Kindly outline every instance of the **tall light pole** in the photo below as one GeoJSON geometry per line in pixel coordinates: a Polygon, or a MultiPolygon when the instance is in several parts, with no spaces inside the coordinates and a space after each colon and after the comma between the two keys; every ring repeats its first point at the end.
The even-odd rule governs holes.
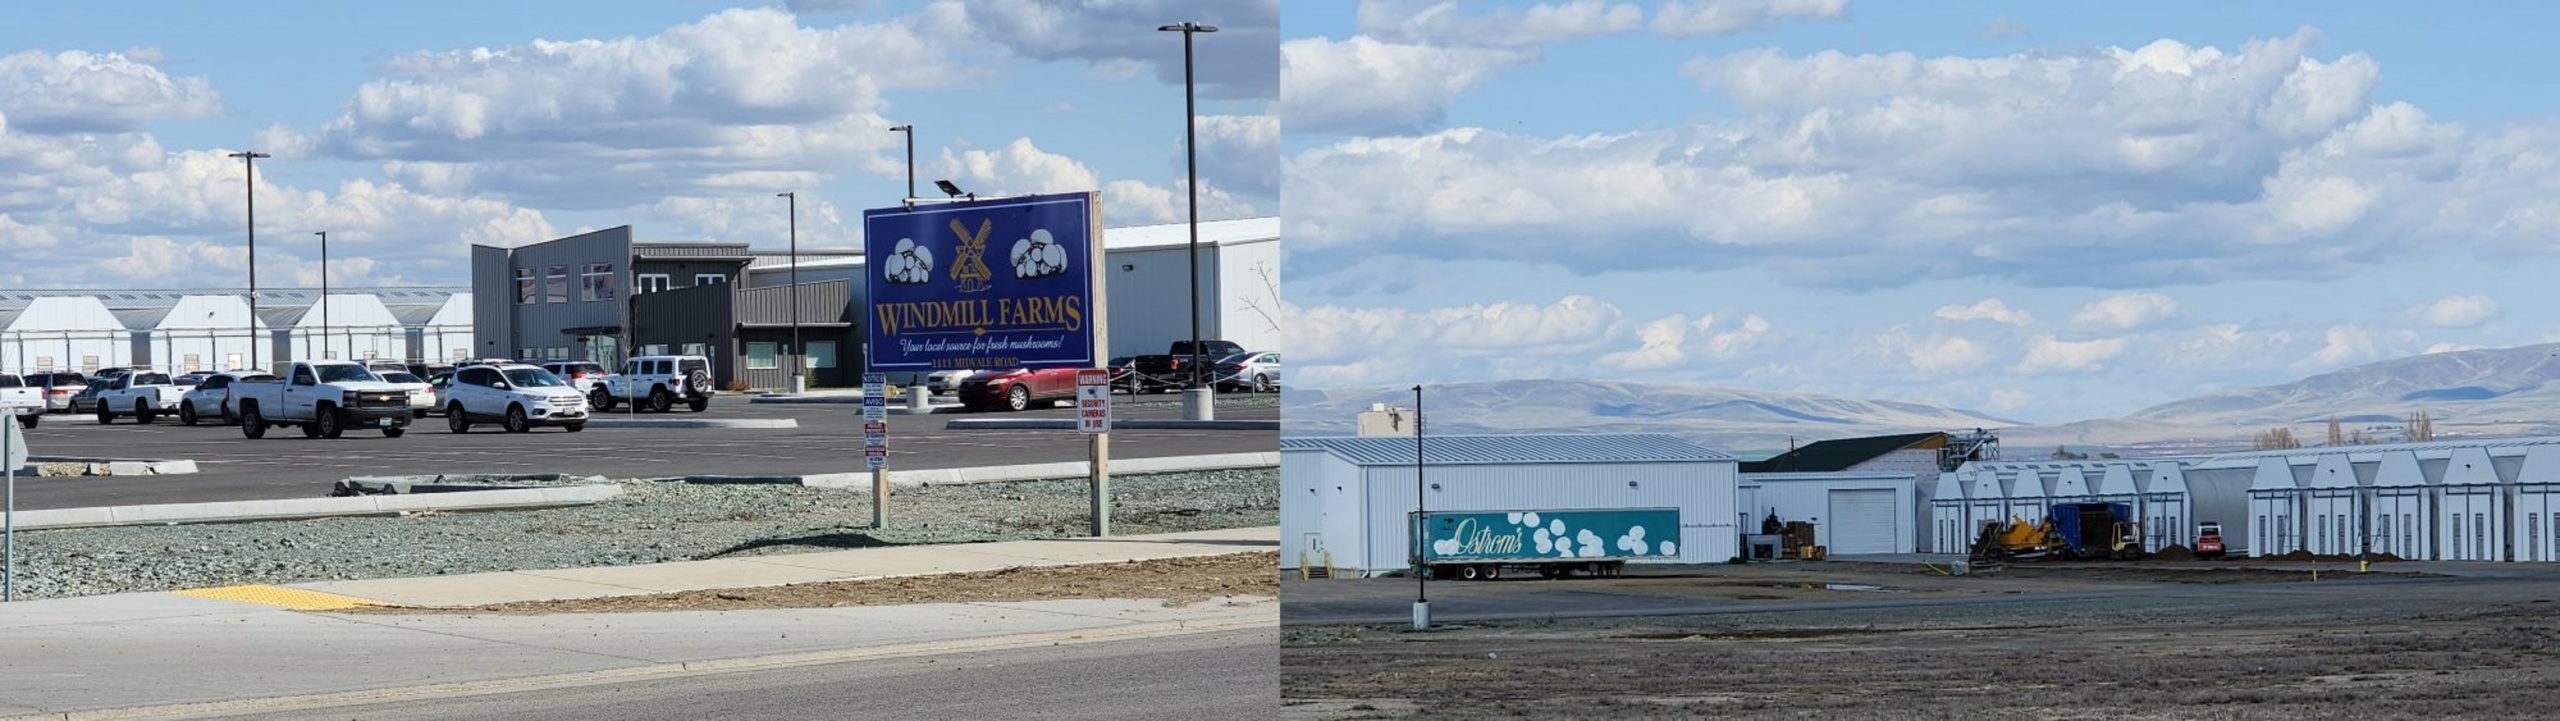
{"type": "MultiPolygon", "coordinates": [[[[329,310],[329,295],[327,231],[318,231],[321,253],[320,273],[323,293],[319,300],[323,323],[321,330],[322,345],[325,345],[330,333],[329,310]]],[[[352,340],[349,339],[348,354],[352,358],[352,340]]]]}
{"type": "Polygon", "coordinates": [[[805,348],[802,344],[799,317],[800,308],[797,302],[798,289],[796,247],[796,192],[782,192],[776,196],[786,198],[789,211],[789,241],[790,265],[789,276],[790,288],[788,296],[791,305],[792,343],[794,362],[791,377],[791,389],[793,393],[806,393],[806,386],[803,374],[808,364],[805,348]]]}
{"type": "Polygon", "coordinates": [[[1416,560],[1417,598],[1413,608],[1413,625],[1416,630],[1427,630],[1430,624],[1427,600],[1427,579],[1432,569],[1425,559],[1426,545],[1429,541],[1425,499],[1423,431],[1423,386],[1417,385],[1412,388],[1416,396],[1415,413],[1416,486],[1417,494],[1413,555],[1416,560]]]}
{"type": "Polygon", "coordinates": [[[245,150],[227,155],[244,160],[244,185],[247,191],[247,251],[249,275],[249,291],[248,300],[250,316],[246,324],[251,341],[249,350],[250,370],[260,369],[257,330],[259,323],[256,271],[254,205],[254,159],[272,157],[268,154],[245,150]]]}
{"type": "Polygon", "coordinates": [[[910,123],[892,127],[888,129],[893,132],[900,132],[905,133],[907,182],[906,198],[913,198],[917,195],[915,191],[914,140],[914,126],[910,123]]]}
{"type": "Polygon", "coordinates": [[[1217,27],[1191,22],[1160,26],[1159,31],[1182,33],[1184,44],[1187,170],[1189,201],[1189,260],[1191,331],[1191,376],[1186,398],[1196,404],[1185,414],[1196,419],[1209,419],[1213,411],[1203,381],[1200,305],[1197,154],[1196,149],[1196,107],[1193,68],[1193,36],[1197,33],[1215,33],[1217,27]]]}

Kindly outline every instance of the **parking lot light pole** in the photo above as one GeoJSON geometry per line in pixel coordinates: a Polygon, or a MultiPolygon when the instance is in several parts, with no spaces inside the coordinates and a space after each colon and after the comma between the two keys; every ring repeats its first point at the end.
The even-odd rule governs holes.
{"type": "Polygon", "coordinates": [[[916,195],[915,189],[914,140],[914,126],[910,123],[892,127],[888,129],[893,132],[901,132],[905,134],[907,183],[906,198],[913,199],[916,195]]]}
{"type": "Polygon", "coordinates": [[[247,249],[249,294],[248,299],[250,315],[246,324],[251,341],[249,350],[250,370],[260,368],[259,362],[257,330],[259,323],[256,272],[254,205],[254,159],[272,157],[268,154],[245,150],[227,155],[244,160],[244,186],[247,192],[247,249]]]}
{"type": "Polygon", "coordinates": [[[790,383],[790,392],[794,394],[806,393],[805,371],[809,364],[805,348],[802,343],[797,296],[799,285],[797,278],[798,264],[796,254],[796,192],[777,193],[777,197],[786,197],[789,212],[789,286],[788,299],[791,305],[792,353],[794,360],[790,383]]]}
{"type": "Polygon", "coordinates": [[[1205,371],[1202,367],[1202,340],[1200,312],[1198,185],[1196,141],[1196,105],[1193,54],[1193,35],[1217,32],[1217,27],[1191,22],[1160,26],[1159,31],[1182,33],[1184,51],[1187,173],[1189,200],[1189,258],[1191,343],[1189,384],[1185,393],[1187,419],[1206,420],[1213,418],[1213,391],[1204,386],[1205,371]]]}
{"type": "Polygon", "coordinates": [[[1417,582],[1417,599],[1413,607],[1413,629],[1428,630],[1430,625],[1427,597],[1427,580],[1430,574],[1430,567],[1425,558],[1425,544],[1429,542],[1425,499],[1424,458],[1422,414],[1423,404],[1423,386],[1417,385],[1412,388],[1416,396],[1415,413],[1416,486],[1417,496],[1412,548],[1417,582]]]}
{"type": "MultiPolygon", "coordinates": [[[[320,271],[323,293],[319,300],[322,317],[321,345],[326,345],[330,333],[329,306],[330,289],[328,274],[327,230],[314,233],[319,236],[321,255],[320,271]]],[[[348,357],[352,359],[352,338],[348,342],[348,357]]]]}

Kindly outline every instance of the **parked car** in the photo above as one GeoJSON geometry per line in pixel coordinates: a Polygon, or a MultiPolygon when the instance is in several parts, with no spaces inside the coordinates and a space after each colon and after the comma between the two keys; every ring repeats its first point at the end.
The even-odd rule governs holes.
{"type": "Polygon", "coordinates": [[[211,375],[185,393],[181,398],[178,410],[181,424],[194,425],[207,419],[217,419],[219,423],[227,425],[238,422],[231,401],[231,383],[242,380],[275,380],[275,375],[261,371],[236,370],[211,375]]]}
{"type": "Polygon", "coordinates": [[[971,369],[956,369],[954,370],[938,370],[927,373],[924,384],[933,395],[942,395],[959,391],[961,382],[982,371],[971,369]]]}
{"type": "Polygon", "coordinates": [[[406,365],[406,370],[413,375],[430,380],[437,375],[450,372],[455,369],[455,364],[436,362],[438,363],[411,363],[406,365]]]}
{"type": "Polygon", "coordinates": [[[27,385],[22,377],[12,374],[0,374],[0,416],[14,417],[21,426],[27,428],[37,427],[43,414],[48,410],[44,389],[27,385]]]}
{"type": "Polygon", "coordinates": [[[244,436],[253,439],[262,438],[271,427],[298,426],[306,437],[338,438],[350,427],[377,427],[387,437],[400,438],[414,417],[410,409],[407,390],[381,381],[370,369],[351,361],[296,361],[285,365],[286,374],[276,379],[245,379],[232,382],[230,393],[244,436]]]}
{"type": "Polygon", "coordinates": [[[1222,390],[1233,389],[1244,390],[1255,393],[1277,392],[1281,376],[1280,353],[1275,351],[1239,353],[1220,360],[1212,377],[1217,387],[1222,390]]]}
{"type": "Polygon", "coordinates": [[[1123,356],[1110,359],[1105,366],[1110,372],[1110,384],[1112,391],[1116,393],[1125,392],[1133,395],[1139,392],[1138,379],[1135,370],[1135,356],[1123,356]]]}
{"type": "Polygon", "coordinates": [[[965,380],[959,393],[960,400],[970,410],[981,411],[998,409],[1022,411],[1036,404],[1044,404],[1073,399],[1076,393],[1076,368],[1056,368],[1052,369],[1019,369],[982,372],[965,380]]]}
{"type": "Polygon", "coordinates": [[[554,361],[540,364],[541,367],[568,382],[583,395],[590,397],[591,401],[596,388],[602,385],[609,372],[600,364],[588,361],[554,361]]]}
{"type": "Polygon", "coordinates": [[[464,434],[477,422],[498,422],[509,433],[524,433],[537,425],[556,425],[569,432],[582,431],[591,414],[586,397],[573,389],[568,382],[542,368],[524,364],[495,364],[464,367],[453,373],[442,397],[449,431],[464,434]]]}
{"type": "Polygon", "coordinates": [[[694,412],[705,411],[716,392],[709,372],[710,362],[706,356],[686,356],[641,356],[627,360],[621,373],[609,375],[597,389],[589,392],[589,400],[599,410],[610,410],[619,402],[629,402],[657,412],[668,412],[677,400],[682,400],[694,412]]]}
{"type": "Polygon", "coordinates": [[[186,389],[177,385],[169,374],[146,370],[136,370],[90,388],[100,389],[92,395],[96,419],[101,426],[111,424],[117,416],[129,414],[139,423],[150,424],[162,413],[174,413],[186,389]]]}
{"type": "Polygon", "coordinates": [[[197,386],[204,380],[215,374],[211,372],[199,371],[178,375],[173,379],[173,383],[183,388],[191,388],[197,386]]]}
{"type": "Polygon", "coordinates": [[[436,388],[429,382],[403,370],[376,371],[383,381],[406,389],[409,393],[409,403],[415,418],[425,418],[441,406],[436,388]]]}
{"type": "Polygon", "coordinates": [[[85,375],[75,371],[59,371],[30,374],[23,377],[27,387],[42,388],[47,413],[69,413],[72,407],[71,398],[87,386],[88,379],[85,375]]]}
{"type": "MultiPolygon", "coordinates": [[[[1140,390],[1155,392],[1189,386],[1193,376],[1193,343],[1187,339],[1171,342],[1167,355],[1141,355],[1134,358],[1136,384],[1140,390]]],[[[1215,370],[1214,361],[1247,351],[1240,344],[1223,340],[1202,340],[1200,344],[1199,358],[1203,367],[1199,372],[1203,380],[1209,380],[1215,370]]]]}

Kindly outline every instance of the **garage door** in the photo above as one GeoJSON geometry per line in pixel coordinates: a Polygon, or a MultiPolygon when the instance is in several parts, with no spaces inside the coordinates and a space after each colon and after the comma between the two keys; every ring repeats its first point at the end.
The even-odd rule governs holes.
{"type": "Polygon", "coordinates": [[[1828,554],[1861,554],[1892,553],[1896,551],[1896,539],[1902,531],[1897,521],[1895,492],[1889,490],[1834,490],[1829,492],[1829,513],[1828,554]]]}

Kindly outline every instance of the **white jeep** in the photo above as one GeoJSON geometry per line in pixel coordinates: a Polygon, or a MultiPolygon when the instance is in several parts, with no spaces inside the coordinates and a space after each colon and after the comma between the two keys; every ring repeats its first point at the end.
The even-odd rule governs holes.
{"type": "Polygon", "coordinates": [[[626,361],[621,373],[607,376],[589,392],[590,403],[601,410],[610,410],[619,402],[632,402],[638,407],[659,412],[669,412],[676,401],[682,400],[692,412],[701,412],[707,409],[716,391],[709,371],[710,361],[706,356],[639,356],[626,361]]]}

